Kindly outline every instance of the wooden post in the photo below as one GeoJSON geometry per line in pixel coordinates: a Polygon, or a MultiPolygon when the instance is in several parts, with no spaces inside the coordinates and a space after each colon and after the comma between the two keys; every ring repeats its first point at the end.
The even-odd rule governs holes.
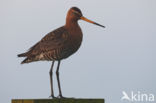
{"type": "Polygon", "coordinates": [[[104,99],[76,99],[71,98],[67,99],[12,99],[12,103],[104,103],[104,99]]]}

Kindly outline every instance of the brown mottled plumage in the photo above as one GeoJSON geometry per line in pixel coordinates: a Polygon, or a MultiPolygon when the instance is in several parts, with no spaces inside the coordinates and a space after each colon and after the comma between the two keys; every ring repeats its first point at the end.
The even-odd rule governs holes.
{"type": "Polygon", "coordinates": [[[74,53],[78,50],[81,44],[82,40],[82,32],[80,26],[79,26],[77,21],[80,19],[84,20],[91,23],[95,24],[102,27],[105,27],[101,25],[85,18],[82,14],[80,10],[76,7],[73,7],[68,11],[66,19],[66,24],[63,26],[49,33],[44,37],[37,43],[33,46],[26,52],[18,55],[18,57],[27,57],[20,63],[25,64],[23,63],[28,63],[36,61],[45,60],[49,61],[53,61],[52,64],[50,71],[50,75],[51,91],[51,97],[55,98],[53,91],[53,90],[52,71],[54,63],[54,61],[58,61],[57,72],[56,70],[58,84],[59,90],[59,96],[60,98],[64,97],[62,95],[59,78],[59,71],[60,61],[68,57],[74,53]]]}
{"type": "Polygon", "coordinates": [[[21,54],[18,55],[19,57],[24,56],[28,57],[23,61],[22,60],[22,64],[25,63],[34,62],[32,61],[47,60],[49,61],[54,60],[60,60],[66,58],[71,55],[75,52],[77,51],[77,50],[80,46],[82,39],[82,33],[80,28],[79,27],[80,32],[79,36],[78,34],[70,35],[74,33],[68,32],[69,29],[65,26],[64,26],[57,29],[52,32],[49,33],[42,39],[36,44],[32,47],[30,49],[28,52],[21,54]],[[73,36],[77,36],[76,38],[73,36]]]}

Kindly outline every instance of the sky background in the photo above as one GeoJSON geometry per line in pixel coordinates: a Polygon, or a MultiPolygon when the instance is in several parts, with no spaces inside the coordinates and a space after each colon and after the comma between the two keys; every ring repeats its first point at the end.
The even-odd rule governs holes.
{"type": "MultiPolygon", "coordinates": [[[[67,97],[86,98],[104,98],[107,103],[129,103],[126,101],[124,102],[119,99],[122,97],[122,91],[129,93],[132,91],[150,94],[151,93],[156,95],[156,21],[156,0],[81,0],[0,0],[0,67],[0,103],[10,103],[11,99],[32,98],[48,98],[50,94],[50,89],[49,70],[52,62],[38,62],[21,65],[20,63],[24,58],[17,58],[17,54],[25,52],[49,32],[65,24],[66,14],[69,8],[76,6],[80,8],[84,16],[90,19],[106,26],[105,29],[83,21],[78,21],[83,31],[83,41],[79,51],[67,59],[61,62],[60,75],[63,95],[67,97]]],[[[55,95],[58,96],[58,90],[56,82],[56,78],[54,75],[55,89],[55,95]]]]}

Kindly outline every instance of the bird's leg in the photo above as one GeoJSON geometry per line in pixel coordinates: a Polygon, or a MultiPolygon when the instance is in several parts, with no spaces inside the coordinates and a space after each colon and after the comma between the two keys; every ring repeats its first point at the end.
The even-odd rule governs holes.
{"type": "Polygon", "coordinates": [[[55,98],[57,97],[54,96],[53,85],[53,79],[52,74],[53,76],[53,71],[54,61],[52,61],[52,64],[49,72],[50,78],[51,91],[51,93],[50,97],[55,98]]]}
{"type": "Polygon", "coordinates": [[[59,75],[59,71],[60,61],[58,61],[58,64],[56,72],[57,79],[59,91],[59,95],[58,98],[64,98],[62,95],[60,83],[59,75]]]}

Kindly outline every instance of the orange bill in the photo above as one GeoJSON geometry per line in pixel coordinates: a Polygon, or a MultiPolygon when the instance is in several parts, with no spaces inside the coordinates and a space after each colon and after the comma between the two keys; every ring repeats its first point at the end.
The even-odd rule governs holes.
{"type": "Polygon", "coordinates": [[[88,19],[82,16],[82,17],[79,18],[87,22],[100,26],[104,28],[106,27],[104,26],[99,24],[88,19]]]}

